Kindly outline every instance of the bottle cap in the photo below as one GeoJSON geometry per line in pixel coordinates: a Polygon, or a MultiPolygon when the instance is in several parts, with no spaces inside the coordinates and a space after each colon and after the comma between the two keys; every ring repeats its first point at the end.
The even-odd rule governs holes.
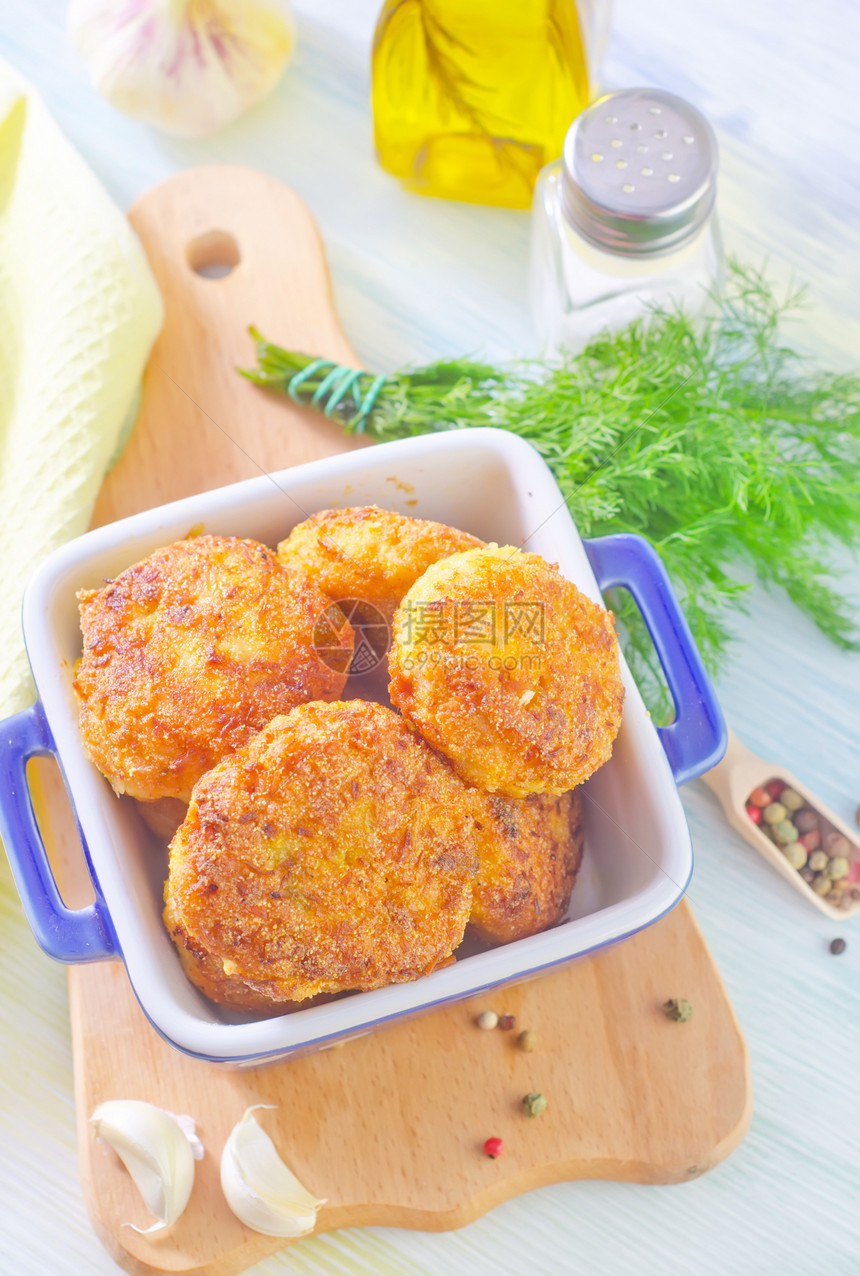
{"type": "Polygon", "coordinates": [[[703,228],[714,206],[719,149],[711,126],[697,109],[676,95],[658,89],[640,88],[620,91],[603,96],[580,114],[567,133],[563,150],[562,207],[566,220],[587,240],[601,249],[625,255],[656,255],[682,246],[703,228]]]}

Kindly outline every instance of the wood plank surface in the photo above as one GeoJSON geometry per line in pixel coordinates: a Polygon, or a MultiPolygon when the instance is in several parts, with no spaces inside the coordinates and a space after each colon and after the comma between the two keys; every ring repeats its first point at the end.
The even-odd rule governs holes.
{"type": "Polygon", "coordinates": [[[165,322],[145,371],[141,409],[132,437],[103,485],[92,520],[95,526],[181,497],[355,447],[336,425],[280,396],[270,396],[237,375],[235,368],[255,363],[249,327],[252,323],[278,344],[357,365],[357,358],[339,328],[332,304],[329,278],[319,234],[307,209],[293,192],[275,179],[242,167],[198,167],[173,177],[140,199],[129,216],[144,244],[165,302],[165,322]],[[232,265],[229,274],[214,277],[197,271],[232,265]]]}
{"type": "MultiPolygon", "coordinates": [[[[737,1145],[749,1124],[752,1100],[746,1048],[720,978],[687,904],[612,952],[522,985],[403,1024],[321,1054],[256,1070],[228,1070],[188,1059],[162,1041],[142,1015],[120,964],[105,963],[68,970],[82,1180],[90,1217],[107,1250],[129,1272],[184,1271],[231,1276],[282,1247],[283,1241],[254,1234],[234,1219],[220,1192],[217,1163],[229,1129],[251,1102],[276,1103],[277,1111],[261,1115],[283,1156],[304,1182],[329,1203],[319,1213],[318,1232],[354,1225],[385,1224],[431,1231],[461,1226],[516,1193],[557,1181],[588,1177],[667,1184],[693,1178],[713,1167],[737,1145]],[[130,1181],[113,1152],[96,1142],[87,1118],[101,1101],[132,1096],[195,1115],[206,1149],[187,1211],[167,1236],[152,1241],[123,1224],[149,1221],[130,1181]],[[474,1028],[474,1014],[486,1007],[510,1012],[538,1035],[539,1049],[529,1056],[516,1047],[515,1034],[474,1028]],[[696,1009],[689,1024],[670,1023],[659,1008],[671,996],[686,996],[696,1009]],[[523,1093],[544,1091],[550,1104],[543,1118],[529,1121],[519,1110],[523,1093]],[[495,1162],[482,1155],[481,1144],[490,1133],[503,1137],[507,1154],[495,1162]]],[[[263,395],[231,370],[252,359],[247,327],[252,321],[279,342],[345,361],[355,361],[334,316],[322,248],[308,212],[293,193],[274,179],[238,167],[189,170],[143,196],[131,213],[165,297],[168,320],[147,368],[141,417],[126,452],[105,483],[95,518],[103,521],[229,481],[340,450],[345,442],[338,429],[280,399],[263,395]],[[191,267],[235,257],[239,264],[221,279],[200,275],[191,267]]],[[[67,896],[75,897],[75,858],[67,824],[54,820],[50,837],[67,896]]],[[[52,776],[41,768],[38,781],[49,789],[52,776]]]]}

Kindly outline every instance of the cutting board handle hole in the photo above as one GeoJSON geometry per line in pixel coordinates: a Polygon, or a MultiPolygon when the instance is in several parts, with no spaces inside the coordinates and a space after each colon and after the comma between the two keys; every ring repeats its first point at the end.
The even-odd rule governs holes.
{"type": "Polygon", "coordinates": [[[187,256],[188,264],[195,273],[205,278],[214,279],[222,278],[232,273],[241,260],[238,244],[235,239],[229,232],[217,229],[206,232],[190,241],[187,247],[187,256]]]}

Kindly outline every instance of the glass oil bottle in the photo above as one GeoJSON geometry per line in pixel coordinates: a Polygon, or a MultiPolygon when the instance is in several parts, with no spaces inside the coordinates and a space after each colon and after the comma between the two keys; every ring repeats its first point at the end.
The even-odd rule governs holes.
{"type": "Polygon", "coordinates": [[[608,22],[608,2],[597,0],[386,0],[379,17],[374,41],[372,98],[376,149],[381,166],[416,191],[437,197],[527,209],[539,171],[560,154],[567,129],[589,100],[592,71],[608,22]]]}

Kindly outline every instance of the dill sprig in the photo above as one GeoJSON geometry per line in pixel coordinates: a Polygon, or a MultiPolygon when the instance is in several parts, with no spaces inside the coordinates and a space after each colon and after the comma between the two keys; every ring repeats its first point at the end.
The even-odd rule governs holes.
{"type": "MultiPolygon", "coordinates": [[[[745,606],[746,584],[738,578],[738,568],[750,568],[765,585],[780,588],[838,647],[860,650],[854,616],[836,587],[829,552],[836,543],[855,548],[860,538],[860,374],[834,374],[814,366],[781,342],[782,321],[803,303],[799,291],[779,300],[762,271],[733,264],[726,289],[709,319],[694,321],[674,310],[656,310],[646,325],[638,321],[618,334],[598,337],[581,354],[552,363],[530,362],[499,368],[469,359],[444,361],[391,374],[380,386],[369,412],[360,411],[374,376],[364,372],[330,413],[349,432],[358,429],[379,440],[488,425],[509,430],[532,442],[549,465],[583,537],[622,531],[642,534],[661,553],[708,668],[717,672],[731,638],[731,611],[745,606]]],[[[653,713],[666,719],[670,704],[651,643],[629,596],[616,590],[609,600],[618,617],[627,659],[653,713]]],[[[244,373],[260,385],[287,391],[295,374],[310,371],[295,397],[309,403],[332,367],[269,344],[256,332],[259,367],[244,373]]],[[[330,393],[316,399],[323,410],[330,393]]]]}

